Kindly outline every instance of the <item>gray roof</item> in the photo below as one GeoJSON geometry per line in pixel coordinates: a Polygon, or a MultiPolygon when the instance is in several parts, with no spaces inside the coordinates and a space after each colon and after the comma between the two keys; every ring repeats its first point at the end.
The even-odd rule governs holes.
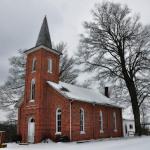
{"type": "Polygon", "coordinates": [[[52,45],[50,36],[49,31],[47,20],[46,16],[45,16],[40,30],[36,44],[36,46],[44,45],[45,46],[51,49],[52,49],[52,45]]]}
{"type": "Polygon", "coordinates": [[[69,99],[85,102],[90,103],[103,105],[113,107],[123,108],[117,104],[109,98],[98,92],[97,90],[84,88],[70,84],[62,82],[56,83],[49,81],[47,81],[47,83],[61,94],[68,99],[69,99]]]}

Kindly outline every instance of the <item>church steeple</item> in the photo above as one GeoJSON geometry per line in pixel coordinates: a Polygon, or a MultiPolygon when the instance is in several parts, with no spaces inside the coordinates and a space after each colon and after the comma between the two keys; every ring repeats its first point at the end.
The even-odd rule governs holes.
{"type": "Polygon", "coordinates": [[[51,49],[52,49],[52,45],[50,36],[49,31],[47,20],[46,16],[45,16],[40,30],[36,44],[36,46],[38,46],[42,45],[46,46],[51,49]]]}

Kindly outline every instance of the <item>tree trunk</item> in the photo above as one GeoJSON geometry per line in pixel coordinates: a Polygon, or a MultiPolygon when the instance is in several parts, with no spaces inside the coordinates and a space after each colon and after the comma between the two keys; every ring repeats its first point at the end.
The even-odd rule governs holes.
{"type": "Polygon", "coordinates": [[[126,67],[125,66],[124,54],[123,56],[121,52],[120,54],[121,62],[122,70],[122,74],[123,72],[125,82],[128,89],[131,100],[133,113],[134,114],[135,128],[135,135],[141,136],[141,130],[140,117],[140,113],[138,103],[137,94],[135,84],[132,78],[131,78],[132,76],[131,73],[129,77],[126,67]]]}
{"type": "Polygon", "coordinates": [[[140,117],[140,113],[138,103],[137,97],[136,90],[134,83],[135,82],[126,82],[127,88],[128,88],[131,99],[133,114],[134,114],[135,128],[135,134],[139,136],[141,136],[141,128],[140,117]]]}

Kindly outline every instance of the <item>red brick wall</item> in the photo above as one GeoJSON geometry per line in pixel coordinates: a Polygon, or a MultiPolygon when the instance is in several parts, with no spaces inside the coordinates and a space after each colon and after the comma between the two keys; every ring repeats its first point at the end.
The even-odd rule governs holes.
{"type": "Polygon", "coordinates": [[[47,94],[46,86],[47,82],[45,81],[50,80],[54,82],[58,82],[59,80],[59,56],[56,54],[49,51],[47,51],[43,49],[38,49],[40,50],[31,53],[27,55],[26,71],[25,84],[25,90],[24,101],[22,105],[20,106],[19,111],[18,130],[19,134],[21,134],[23,138],[23,142],[27,142],[27,133],[28,129],[27,128],[28,124],[28,120],[32,115],[35,119],[35,125],[36,129],[35,136],[35,142],[40,142],[46,135],[49,128],[47,127],[48,122],[46,118],[48,117],[46,99],[46,92],[47,94]],[[30,96],[31,80],[34,78],[36,80],[35,93],[35,100],[34,102],[30,102],[30,96]],[[51,58],[52,60],[53,65],[52,70],[52,74],[48,73],[47,70],[48,62],[48,58],[51,58]],[[37,61],[36,67],[36,71],[32,73],[32,62],[35,57],[37,61]]]}
{"type": "Polygon", "coordinates": [[[76,101],[75,100],[72,104],[72,140],[74,141],[81,140],[96,139],[110,137],[118,137],[122,136],[122,116],[121,109],[117,108],[103,106],[99,105],[95,105],[87,103],[76,101]],[[82,108],[84,109],[85,117],[85,134],[80,134],[80,108],[82,108]],[[100,124],[99,120],[100,110],[103,112],[104,128],[104,133],[100,133],[100,124]],[[112,116],[113,112],[116,112],[117,118],[117,132],[114,132],[112,120],[112,116]]]}
{"type": "Polygon", "coordinates": [[[48,103],[49,117],[48,121],[49,120],[50,136],[51,139],[55,140],[56,136],[55,133],[56,135],[56,109],[59,108],[61,109],[62,113],[62,135],[66,135],[69,136],[70,132],[70,105],[68,100],[57,92],[57,91],[50,87],[48,87],[47,98],[49,105],[48,103]]]}
{"type": "MultiPolygon", "coordinates": [[[[88,103],[77,101],[73,101],[72,104],[72,110],[71,115],[72,113],[72,121],[71,119],[72,131],[71,133],[72,137],[72,141],[85,140],[92,139],[96,139],[110,137],[121,137],[122,135],[122,114],[121,109],[112,107],[103,106],[99,105],[95,105],[88,103]],[[85,134],[80,134],[80,108],[83,108],[85,112],[85,134]],[[100,133],[100,128],[99,119],[100,109],[103,113],[104,125],[104,133],[100,133]],[[117,132],[114,132],[114,129],[112,119],[113,112],[116,112],[117,120],[117,132]]],[[[47,87],[47,103],[49,113],[48,111],[49,117],[46,119],[50,121],[49,122],[48,128],[50,128],[50,138],[55,141],[56,134],[55,136],[56,130],[56,110],[57,108],[61,108],[62,112],[62,135],[67,135],[70,139],[70,104],[71,100],[69,100],[64,97],[59,93],[51,87],[47,87]]]]}
{"type": "MultiPolygon", "coordinates": [[[[27,142],[28,125],[28,121],[31,116],[35,119],[35,143],[39,142],[46,137],[55,140],[56,136],[56,109],[61,107],[62,115],[62,135],[66,135],[70,138],[70,100],[67,99],[47,84],[46,81],[49,80],[57,83],[59,80],[59,56],[55,54],[42,49],[39,49],[38,51],[28,54],[27,59],[26,71],[25,88],[25,92],[24,101],[21,105],[19,109],[18,132],[23,136],[23,142],[27,142]],[[30,102],[30,89],[31,81],[35,77],[36,83],[35,102],[30,102]],[[48,58],[51,58],[53,62],[53,67],[52,74],[47,73],[47,62],[48,58]],[[35,57],[37,61],[36,72],[32,73],[32,61],[35,57]]],[[[122,136],[122,122],[121,109],[117,108],[103,106],[99,105],[95,105],[78,101],[73,101],[72,104],[72,131],[71,133],[72,137],[72,141],[103,138],[106,137],[111,137],[122,136]],[[80,108],[83,108],[85,112],[85,134],[80,134],[80,108]],[[99,116],[99,111],[102,110],[104,118],[104,134],[100,133],[99,116]],[[117,127],[118,131],[114,133],[112,119],[112,115],[115,110],[117,117],[117,127]]]]}

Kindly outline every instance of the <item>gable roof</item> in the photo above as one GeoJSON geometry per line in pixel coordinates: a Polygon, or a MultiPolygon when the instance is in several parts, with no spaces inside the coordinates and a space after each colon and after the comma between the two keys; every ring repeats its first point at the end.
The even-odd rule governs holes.
{"type": "Polygon", "coordinates": [[[117,107],[122,108],[116,104],[109,98],[108,98],[97,91],[96,91],[92,89],[83,88],[81,87],[66,83],[62,82],[56,83],[49,81],[47,81],[47,83],[61,94],[67,98],[68,99],[76,100],[85,102],[89,103],[105,105],[115,107],[117,107]]]}

